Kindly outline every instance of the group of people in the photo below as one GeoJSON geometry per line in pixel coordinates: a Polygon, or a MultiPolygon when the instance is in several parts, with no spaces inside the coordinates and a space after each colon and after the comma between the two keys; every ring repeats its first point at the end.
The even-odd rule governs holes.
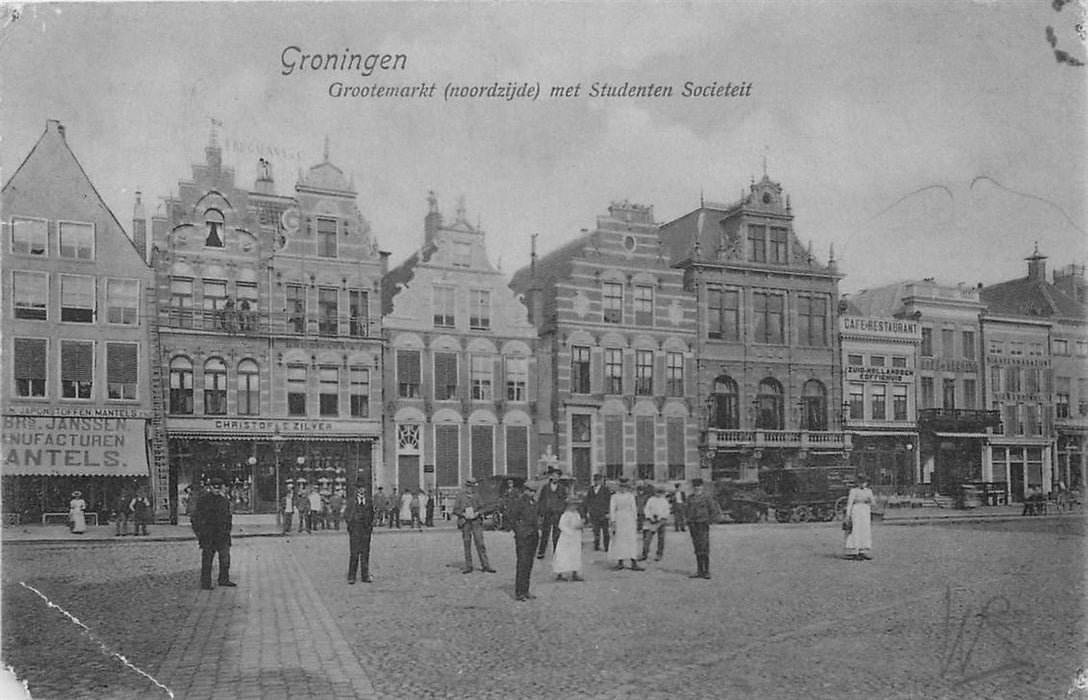
{"type": "Polygon", "coordinates": [[[434,518],[435,500],[432,490],[424,493],[422,489],[406,489],[398,496],[396,488],[386,495],[382,486],[378,488],[373,498],[377,525],[387,524],[387,527],[400,529],[405,523],[410,528],[415,528],[421,531],[423,527],[434,527],[434,518]]]}
{"type": "Polygon", "coordinates": [[[315,530],[339,530],[345,507],[345,498],[342,488],[322,493],[317,486],[311,486],[308,493],[303,485],[297,489],[292,483],[287,488],[283,501],[283,534],[289,534],[297,514],[297,531],[311,533],[315,530]]]}
{"type": "MultiPolygon", "coordinates": [[[[116,529],[116,536],[127,536],[129,532],[129,522],[133,524],[133,535],[148,535],[148,527],[153,517],[153,510],[150,499],[143,490],[135,494],[124,490],[117,498],[111,511],[116,529]]],[[[73,534],[84,534],[87,528],[87,504],[79,489],[71,494],[67,521],[68,527],[73,534]]]]}

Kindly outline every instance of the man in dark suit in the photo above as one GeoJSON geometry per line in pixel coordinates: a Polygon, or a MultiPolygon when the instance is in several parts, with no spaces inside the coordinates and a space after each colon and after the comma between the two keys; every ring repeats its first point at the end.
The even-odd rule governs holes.
{"type": "Polygon", "coordinates": [[[224,481],[215,477],[211,482],[211,490],[201,496],[191,519],[191,523],[201,549],[201,589],[212,590],[211,575],[213,559],[218,553],[219,565],[218,585],[225,587],[234,587],[238,585],[229,579],[232,517],[229,502],[224,493],[224,481]]]}
{"type": "Polygon", "coordinates": [[[519,603],[536,597],[529,592],[530,579],[533,562],[533,556],[538,540],[538,518],[537,509],[534,503],[534,493],[531,487],[526,484],[521,495],[509,501],[505,519],[515,538],[516,558],[515,597],[519,603]]]}
{"type": "Polygon", "coordinates": [[[565,510],[568,492],[566,487],[560,483],[561,473],[558,469],[550,469],[548,475],[550,481],[541,488],[537,501],[538,514],[541,520],[539,547],[537,551],[537,559],[544,559],[550,535],[553,551],[560,534],[558,524],[559,519],[565,510]]]}
{"type": "Polygon", "coordinates": [[[603,532],[603,540],[604,550],[608,551],[610,543],[609,511],[612,492],[604,483],[603,475],[598,473],[593,476],[593,483],[586,496],[584,505],[587,519],[593,527],[594,550],[600,550],[601,541],[603,532]]]}
{"type": "Polygon", "coordinates": [[[344,518],[349,537],[349,546],[350,552],[347,578],[348,584],[354,584],[356,580],[356,572],[359,572],[360,580],[364,583],[369,583],[373,580],[369,573],[369,563],[371,536],[373,530],[375,515],[374,505],[368,497],[365,487],[359,487],[356,491],[354,499],[347,505],[344,518]]]}

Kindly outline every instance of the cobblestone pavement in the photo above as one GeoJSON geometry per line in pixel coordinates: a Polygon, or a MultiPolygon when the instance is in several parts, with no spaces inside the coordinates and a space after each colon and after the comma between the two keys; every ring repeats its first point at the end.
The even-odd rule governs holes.
{"type": "Polygon", "coordinates": [[[1085,623],[1085,521],[1083,517],[875,527],[875,561],[842,561],[840,530],[833,524],[723,526],[712,529],[712,581],[689,580],[693,559],[687,534],[670,532],[664,561],[647,563],[647,572],[615,571],[587,542],[585,583],[556,583],[546,560],[533,567],[534,602],[513,601],[513,543],[509,533],[488,532],[485,539],[498,574],[461,574],[461,542],[456,531],[383,533],[373,537],[372,584],[345,585],[347,537],[340,533],[236,540],[232,553],[236,589],[197,590],[199,553],[192,542],[151,542],[123,547],[92,543],[3,546],[3,658],[40,698],[485,698],[1033,698],[1063,697],[1077,667],[1088,662],[1088,627],[1085,623]],[[80,620],[86,631],[64,616],[60,609],[80,620]]]}

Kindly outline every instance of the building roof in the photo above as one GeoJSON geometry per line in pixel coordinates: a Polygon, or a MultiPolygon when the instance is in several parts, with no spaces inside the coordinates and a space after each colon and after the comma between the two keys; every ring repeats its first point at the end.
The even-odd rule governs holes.
{"type": "Polygon", "coordinates": [[[537,259],[535,265],[526,266],[520,269],[513,275],[510,286],[521,293],[534,286],[544,289],[552,289],[557,282],[568,278],[573,260],[580,257],[593,235],[587,232],[557,249],[537,259]]]}
{"type": "Polygon", "coordinates": [[[1024,316],[1053,317],[1088,320],[1088,307],[1076,301],[1073,297],[1047,281],[1030,277],[1025,277],[985,287],[981,290],[981,297],[989,312],[1003,315],[1024,316]]]}

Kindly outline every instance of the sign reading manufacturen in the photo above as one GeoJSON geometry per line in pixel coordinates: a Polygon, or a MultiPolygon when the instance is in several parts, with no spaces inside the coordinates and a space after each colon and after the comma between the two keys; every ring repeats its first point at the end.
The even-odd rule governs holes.
{"type": "Polygon", "coordinates": [[[145,421],[141,419],[106,417],[5,415],[2,420],[0,439],[4,456],[3,475],[147,476],[149,472],[145,442],[145,421]]]}

